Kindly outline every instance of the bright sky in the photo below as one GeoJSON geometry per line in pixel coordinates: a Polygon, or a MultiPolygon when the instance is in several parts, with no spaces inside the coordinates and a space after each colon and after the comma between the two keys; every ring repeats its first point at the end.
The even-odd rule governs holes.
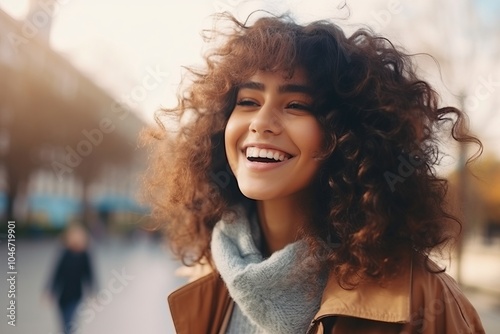
{"type": "MultiPolygon", "coordinates": [[[[210,14],[228,9],[242,19],[255,9],[263,8],[278,14],[288,11],[301,22],[327,18],[344,18],[348,15],[346,11],[338,8],[342,0],[290,0],[286,1],[232,0],[199,0],[181,1],[147,0],[56,0],[57,10],[53,17],[51,44],[59,52],[66,55],[79,69],[120,100],[125,100],[147,120],[152,120],[153,112],[162,106],[171,106],[175,101],[175,94],[180,78],[181,66],[200,64],[203,42],[200,34],[203,28],[211,28],[210,14]],[[151,71],[160,73],[158,86],[148,91],[144,101],[133,100],[130,95],[151,71]]],[[[454,18],[464,30],[470,22],[465,22],[460,13],[448,12],[446,16],[440,15],[440,6],[457,9],[459,2],[453,0],[412,2],[405,0],[348,0],[350,11],[350,19],[341,21],[344,25],[366,23],[389,37],[398,44],[402,44],[411,51],[418,52],[440,47],[446,59],[455,51],[477,49],[460,39],[453,29],[448,29],[454,38],[446,37],[443,32],[454,18]],[[442,26],[434,25],[438,20],[442,26]],[[434,21],[432,15],[437,15],[434,21]]],[[[456,83],[460,82],[473,92],[468,105],[477,109],[471,114],[472,124],[485,124],[490,126],[483,132],[486,136],[499,138],[496,130],[500,125],[500,116],[490,122],[491,114],[480,110],[500,108],[500,104],[492,96],[500,96],[496,91],[500,86],[500,63],[491,68],[491,55],[473,66],[469,64],[456,66],[453,72],[457,74],[446,82],[447,87],[456,92],[456,83]],[[481,90],[485,98],[477,99],[474,94],[477,89],[481,90]],[[491,87],[481,87],[489,80],[491,87]]],[[[16,18],[21,19],[27,14],[29,0],[0,0],[0,7],[16,18]]],[[[477,0],[481,13],[489,13],[483,18],[490,19],[498,15],[500,7],[497,0],[477,0]]],[[[435,67],[434,80],[442,82],[435,67]]],[[[484,57],[485,53],[479,52],[478,57],[484,57]]],[[[33,0],[45,3],[51,0],[33,0]]],[[[443,71],[448,70],[443,63],[443,71]]]]}

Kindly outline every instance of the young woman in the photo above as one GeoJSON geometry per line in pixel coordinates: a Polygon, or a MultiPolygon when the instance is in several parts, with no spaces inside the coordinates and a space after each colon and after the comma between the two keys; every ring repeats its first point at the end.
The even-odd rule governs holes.
{"type": "Polygon", "coordinates": [[[455,141],[481,143],[465,132],[463,112],[451,107],[438,108],[438,96],[428,83],[417,77],[409,57],[394,47],[389,41],[366,30],[359,30],[348,38],[336,24],[322,21],[302,26],[285,17],[264,17],[249,25],[228,17],[234,27],[215,33],[217,47],[206,56],[206,67],[189,71],[194,77],[179,95],[178,107],[164,111],[168,121],[178,119],[179,131],[172,135],[163,125],[149,135],[157,143],[149,183],[154,216],[163,222],[172,250],[187,264],[208,263],[214,269],[211,273],[173,293],[168,299],[177,333],[484,333],[476,312],[453,280],[427,257],[449,241],[460,222],[446,210],[446,181],[436,176],[434,168],[440,157],[437,139],[448,129],[455,141]]]}

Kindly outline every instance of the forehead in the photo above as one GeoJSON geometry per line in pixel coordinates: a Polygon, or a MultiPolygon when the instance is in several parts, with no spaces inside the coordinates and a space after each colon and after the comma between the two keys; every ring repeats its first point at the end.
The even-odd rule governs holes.
{"type": "Polygon", "coordinates": [[[252,75],[248,80],[244,80],[243,83],[248,82],[253,82],[262,83],[265,85],[282,85],[291,84],[305,86],[309,86],[309,81],[307,77],[306,72],[301,68],[295,68],[291,76],[289,72],[279,71],[265,71],[259,70],[252,75]]]}

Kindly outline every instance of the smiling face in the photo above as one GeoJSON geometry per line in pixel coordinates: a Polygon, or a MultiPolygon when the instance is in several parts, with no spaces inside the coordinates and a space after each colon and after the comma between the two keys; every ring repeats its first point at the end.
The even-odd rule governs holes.
{"type": "Polygon", "coordinates": [[[228,121],[225,131],[225,149],[229,164],[237,180],[240,190],[246,197],[257,200],[268,200],[284,198],[299,194],[308,188],[319,169],[321,163],[316,157],[321,150],[323,135],[319,122],[311,111],[313,101],[305,74],[300,70],[296,70],[292,78],[286,80],[281,72],[265,72],[259,71],[240,86],[235,107],[228,121]]]}

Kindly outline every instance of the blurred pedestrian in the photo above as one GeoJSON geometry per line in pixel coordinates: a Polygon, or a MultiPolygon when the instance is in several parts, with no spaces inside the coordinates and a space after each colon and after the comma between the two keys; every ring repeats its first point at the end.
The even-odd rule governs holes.
{"type": "Polygon", "coordinates": [[[173,135],[163,123],[150,135],[158,144],[149,184],[154,205],[153,213],[164,225],[172,249],[186,263],[210,264],[215,270],[169,296],[171,312],[178,333],[426,333],[484,333],[478,314],[453,280],[430,259],[430,253],[446,245],[460,221],[448,212],[445,200],[447,182],[434,173],[441,156],[439,141],[447,135],[460,142],[482,144],[467,132],[464,113],[453,107],[440,107],[437,92],[419,76],[409,57],[387,40],[363,28],[348,36],[333,22],[321,21],[301,26],[288,17],[263,17],[251,23],[226,16],[233,29],[210,31],[216,46],[205,58],[206,67],[191,69],[192,80],[179,95],[178,107],[164,111],[167,120],[177,119],[181,128],[173,135]]]}
{"type": "Polygon", "coordinates": [[[51,295],[57,303],[62,323],[63,330],[65,334],[73,333],[76,327],[74,316],[84,294],[85,289],[89,291],[93,288],[94,282],[93,270],[88,250],[89,244],[89,238],[85,229],[80,225],[72,224],[65,231],[63,237],[63,248],[49,283],[49,289],[51,295]]]}

